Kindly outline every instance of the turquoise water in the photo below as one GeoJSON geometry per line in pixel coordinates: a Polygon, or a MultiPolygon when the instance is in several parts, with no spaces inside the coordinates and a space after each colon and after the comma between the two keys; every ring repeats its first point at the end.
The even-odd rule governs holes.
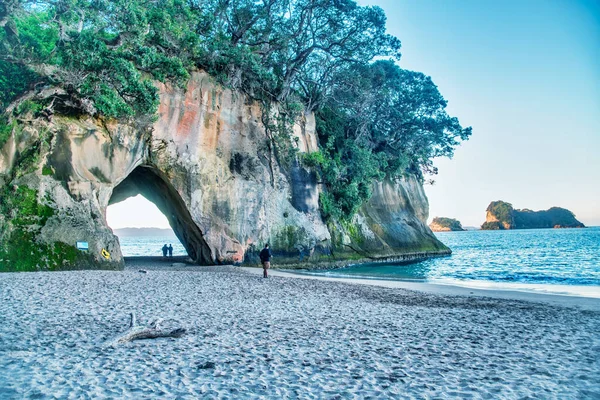
{"type": "Polygon", "coordinates": [[[583,286],[597,286],[600,293],[600,227],[582,229],[547,229],[496,231],[441,232],[435,235],[453,251],[452,256],[408,264],[363,264],[331,271],[316,272],[323,275],[359,278],[465,283],[488,282],[512,284],[572,285],[583,286]]]}
{"type": "Polygon", "coordinates": [[[173,248],[173,256],[183,256],[188,254],[182,244],[178,240],[174,233],[172,236],[156,237],[121,236],[119,239],[123,256],[162,256],[162,248],[164,244],[172,244],[173,248]]]}

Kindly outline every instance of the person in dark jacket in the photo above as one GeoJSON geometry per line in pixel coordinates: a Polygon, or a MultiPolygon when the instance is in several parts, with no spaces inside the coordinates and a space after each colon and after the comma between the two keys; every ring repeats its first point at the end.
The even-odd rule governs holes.
{"type": "Polygon", "coordinates": [[[167,257],[168,248],[166,244],[164,244],[163,248],[162,246],[163,257],[167,257]]]}
{"type": "Polygon", "coordinates": [[[270,258],[273,256],[271,251],[269,248],[269,244],[267,243],[260,253],[259,255],[263,266],[263,278],[268,278],[268,270],[270,267],[270,258]]]}
{"type": "Polygon", "coordinates": [[[173,255],[173,249],[172,244],[169,244],[168,249],[168,253],[169,257],[172,257],[173,255]]]}

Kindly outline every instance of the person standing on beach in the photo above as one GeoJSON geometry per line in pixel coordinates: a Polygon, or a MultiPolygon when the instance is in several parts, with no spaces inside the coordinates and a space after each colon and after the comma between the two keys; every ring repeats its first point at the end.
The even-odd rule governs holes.
{"type": "Polygon", "coordinates": [[[174,256],[173,255],[173,249],[172,244],[169,244],[168,249],[169,258],[170,257],[174,256]]]}
{"type": "Polygon", "coordinates": [[[162,246],[163,257],[167,257],[168,248],[166,244],[164,244],[163,248],[162,246]]]}
{"type": "Polygon", "coordinates": [[[270,267],[270,258],[273,256],[271,251],[269,248],[269,244],[267,243],[260,253],[259,255],[263,266],[263,278],[268,278],[268,270],[270,267]]]}

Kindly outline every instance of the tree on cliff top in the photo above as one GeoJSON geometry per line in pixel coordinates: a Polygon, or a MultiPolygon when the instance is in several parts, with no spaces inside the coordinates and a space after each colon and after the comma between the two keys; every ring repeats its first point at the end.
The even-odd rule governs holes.
{"type": "MultiPolygon", "coordinates": [[[[435,173],[432,162],[433,157],[452,156],[454,148],[472,133],[445,112],[446,102],[428,76],[399,68],[394,62],[400,59],[400,41],[385,32],[386,16],[380,8],[358,6],[354,0],[7,0],[0,5],[0,109],[5,115],[0,121],[0,133],[20,114],[17,105],[27,99],[37,103],[35,110],[74,114],[80,113],[150,123],[158,107],[158,93],[153,80],[183,84],[192,68],[203,68],[227,87],[243,91],[268,109],[273,101],[279,102],[277,125],[283,126],[279,134],[268,134],[274,149],[294,148],[285,126],[302,112],[316,111],[322,157],[311,164],[319,170],[328,190],[321,200],[327,215],[350,218],[370,195],[372,180],[411,174],[435,173]]],[[[270,112],[264,122],[268,132],[273,129],[270,112]]]]}
{"type": "MultiPolygon", "coordinates": [[[[70,0],[40,1],[22,0],[15,3],[8,15],[0,16],[6,22],[0,37],[0,69],[25,78],[28,90],[38,100],[76,109],[80,112],[118,118],[154,114],[158,105],[158,93],[150,79],[183,82],[187,77],[188,54],[184,51],[184,44],[193,42],[195,37],[189,29],[192,16],[188,7],[175,1],[158,2],[134,0],[70,0]],[[44,94],[48,87],[59,89],[44,94]]],[[[18,93],[14,90],[3,92],[0,105],[5,107],[18,93]]],[[[15,83],[2,81],[0,89],[14,87],[15,83]]]]}
{"type": "Polygon", "coordinates": [[[430,78],[420,73],[401,69],[393,61],[377,61],[371,64],[353,64],[336,74],[330,89],[330,93],[317,113],[317,127],[321,148],[327,162],[319,166],[324,170],[323,179],[329,189],[323,200],[325,213],[335,218],[353,215],[364,201],[370,198],[372,181],[386,176],[393,178],[411,174],[423,179],[423,172],[436,173],[432,158],[443,156],[451,157],[456,146],[471,135],[471,128],[463,128],[456,118],[450,117],[445,110],[447,104],[430,78]]]}

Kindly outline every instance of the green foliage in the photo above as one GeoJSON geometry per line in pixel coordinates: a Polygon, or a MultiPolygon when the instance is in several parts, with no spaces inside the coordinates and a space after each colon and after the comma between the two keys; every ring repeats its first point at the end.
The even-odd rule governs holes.
{"type": "MultiPolygon", "coordinates": [[[[181,51],[180,46],[194,44],[195,38],[188,25],[191,21],[189,4],[180,1],[72,0],[42,3],[26,0],[19,3],[20,7],[12,9],[7,26],[12,27],[0,39],[5,54],[0,57],[1,67],[14,76],[26,76],[18,83],[0,82],[11,89],[1,100],[4,105],[26,90],[33,78],[65,89],[71,99],[67,104],[71,107],[78,103],[81,112],[96,113],[109,117],[124,118],[155,113],[158,105],[158,92],[151,79],[163,81],[170,80],[178,84],[186,80],[189,76],[186,67],[192,64],[186,51],[181,51]]],[[[53,100],[66,100],[61,97],[53,100]]]]}
{"type": "Polygon", "coordinates": [[[16,227],[10,234],[8,240],[3,241],[0,251],[0,271],[30,271],[38,269],[38,265],[43,256],[44,249],[35,242],[35,234],[21,227],[16,227]]]}
{"type": "Polygon", "coordinates": [[[43,226],[46,222],[54,213],[53,208],[38,201],[38,192],[25,186],[19,186],[13,191],[5,188],[0,199],[0,210],[2,214],[9,217],[14,225],[23,226],[38,225],[43,226]]]}
{"type": "Polygon", "coordinates": [[[27,67],[22,65],[9,63],[0,59],[0,113],[4,110],[6,106],[18,96],[23,93],[39,78],[32,70],[27,67]]]}
{"type": "Polygon", "coordinates": [[[39,202],[37,191],[24,186],[19,186],[14,192],[5,188],[0,199],[0,210],[12,227],[0,245],[0,270],[30,270],[35,269],[47,250],[44,246],[39,246],[35,240],[35,236],[54,213],[52,208],[39,202]]]}
{"type": "Polygon", "coordinates": [[[30,60],[43,61],[51,59],[59,39],[59,31],[57,25],[47,23],[54,17],[53,12],[41,11],[18,15],[13,20],[15,25],[19,43],[17,54],[20,58],[30,60]]]}
{"type": "Polygon", "coordinates": [[[268,137],[268,150],[284,168],[294,164],[298,152],[291,136],[291,127],[302,113],[316,111],[321,159],[303,160],[317,170],[327,190],[320,199],[326,217],[349,219],[370,196],[372,182],[386,176],[394,178],[409,174],[435,173],[431,159],[441,156],[452,156],[454,148],[472,133],[445,112],[446,102],[428,76],[401,69],[394,63],[400,56],[400,40],[386,33],[385,13],[378,7],[360,6],[353,0],[202,0],[66,0],[47,2],[32,0],[12,0],[0,8],[0,16],[6,27],[0,33],[0,110],[28,89],[41,97],[42,89],[52,86],[62,90],[41,104],[53,111],[83,113],[114,118],[146,120],[140,117],[155,114],[160,99],[153,80],[181,85],[186,81],[192,68],[203,68],[225,86],[242,91],[263,104],[263,121],[268,137]]]}
{"type": "Polygon", "coordinates": [[[45,107],[41,103],[30,100],[26,100],[18,104],[14,111],[14,115],[22,115],[31,114],[34,116],[41,111],[45,107]]]}
{"type": "Polygon", "coordinates": [[[53,168],[47,165],[44,165],[42,168],[42,175],[45,176],[50,176],[54,174],[53,168]]]}
{"type": "Polygon", "coordinates": [[[35,238],[35,232],[30,231],[22,227],[16,227],[11,233],[9,238],[0,249],[0,271],[36,271],[41,269],[48,270],[55,270],[67,267],[72,267],[79,259],[83,258],[81,253],[73,246],[65,243],[59,242],[50,245],[38,243],[35,238]]]}
{"type": "Polygon", "coordinates": [[[574,214],[570,211],[566,209],[558,207],[553,207],[545,211],[519,210],[515,210],[514,213],[515,228],[519,229],[534,228],[552,228],[556,227],[565,228],[574,228],[585,227],[582,223],[576,219],[574,214]]]}
{"type": "Polygon", "coordinates": [[[4,232],[4,236],[0,244],[0,271],[33,271],[43,269],[53,270],[73,266],[77,261],[81,261],[85,256],[73,246],[65,243],[59,242],[49,245],[38,242],[37,238],[42,228],[55,213],[48,199],[40,199],[37,191],[24,186],[19,186],[14,190],[5,188],[0,197],[0,211],[11,228],[4,232]]]}
{"type": "Polygon", "coordinates": [[[0,149],[7,142],[11,135],[15,126],[15,122],[10,122],[9,124],[9,120],[8,117],[4,115],[0,115],[0,149]]]}
{"type": "Polygon", "coordinates": [[[317,169],[320,179],[327,185],[327,191],[320,194],[320,206],[324,217],[339,220],[350,220],[364,202],[370,198],[372,181],[383,179],[384,175],[385,160],[378,159],[376,155],[361,147],[348,143],[345,147],[336,148],[329,146],[323,151],[310,154],[303,157],[304,165],[317,169]]]}
{"type": "Polygon", "coordinates": [[[505,228],[503,224],[501,222],[497,221],[492,221],[490,222],[484,222],[481,227],[482,230],[504,230],[505,228]]]}
{"type": "Polygon", "coordinates": [[[446,103],[429,77],[410,71],[403,70],[390,61],[379,61],[367,65],[355,64],[338,72],[330,90],[332,94],[317,111],[317,131],[322,149],[330,161],[321,165],[323,180],[330,194],[321,202],[334,211],[329,215],[336,218],[340,215],[352,216],[364,201],[370,197],[370,187],[373,181],[385,177],[398,178],[410,173],[423,178],[423,173],[436,172],[432,165],[432,158],[443,156],[452,156],[454,147],[471,135],[471,128],[462,129],[456,118],[450,117],[445,111],[446,103]]]}

